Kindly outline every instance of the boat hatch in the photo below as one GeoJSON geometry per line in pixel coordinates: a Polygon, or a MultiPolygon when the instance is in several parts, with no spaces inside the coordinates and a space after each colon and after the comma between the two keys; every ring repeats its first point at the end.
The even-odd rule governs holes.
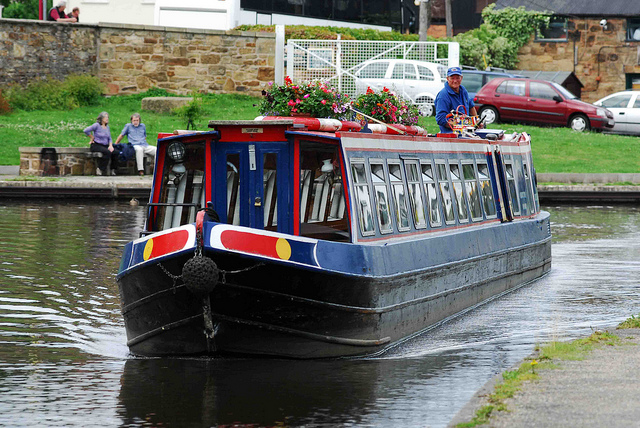
{"type": "Polygon", "coordinates": [[[276,141],[266,142],[218,142],[215,146],[215,183],[218,183],[215,190],[215,206],[221,221],[230,224],[287,233],[291,233],[290,229],[289,212],[291,204],[289,185],[289,143],[276,141]],[[223,187],[220,183],[226,183],[223,187]]]}

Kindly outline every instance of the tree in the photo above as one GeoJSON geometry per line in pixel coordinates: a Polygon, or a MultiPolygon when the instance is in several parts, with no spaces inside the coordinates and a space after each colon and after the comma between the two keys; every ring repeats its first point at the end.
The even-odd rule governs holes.
{"type": "Polygon", "coordinates": [[[6,6],[2,12],[2,18],[27,19],[39,19],[39,0],[0,0],[0,4],[6,6]]]}
{"type": "Polygon", "coordinates": [[[427,34],[430,21],[430,13],[431,5],[428,0],[421,0],[419,8],[419,41],[427,41],[427,34]]]}

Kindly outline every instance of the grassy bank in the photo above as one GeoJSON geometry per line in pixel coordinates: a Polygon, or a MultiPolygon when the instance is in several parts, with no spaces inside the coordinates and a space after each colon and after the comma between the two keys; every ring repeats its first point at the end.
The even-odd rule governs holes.
{"type": "MultiPolygon", "coordinates": [[[[114,140],[128,120],[132,112],[140,112],[151,139],[159,132],[170,132],[176,129],[185,129],[186,125],[177,116],[140,111],[141,95],[103,98],[98,106],[79,108],[67,111],[38,111],[26,112],[16,111],[9,115],[0,116],[0,165],[19,165],[18,146],[46,146],[63,147],[88,145],[88,139],[81,130],[93,123],[99,112],[106,111],[110,114],[110,125],[114,140]]],[[[509,132],[528,132],[532,137],[535,166],[538,172],[575,173],[640,173],[640,138],[634,137],[602,134],[593,132],[577,133],[565,128],[546,128],[517,124],[500,124],[493,127],[503,129],[509,132]]],[[[259,114],[255,105],[259,100],[245,95],[205,95],[205,118],[197,123],[197,129],[205,131],[208,120],[252,119],[259,114]]],[[[429,133],[437,133],[435,118],[420,118],[420,125],[426,127],[429,133]]]]}
{"type": "MultiPolygon", "coordinates": [[[[507,371],[502,374],[502,381],[496,384],[493,392],[487,396],[487,404],[477,410],[474,417],[471,421],[455,425],[459,428],[471,428],[489,423],[491,416],[497,412],[508,411],[505,399],[511,398],[527,382],[538,380],[538,372],[542,370],[550,370],[559,368],[561,361],[582,360],[594,349],[606,346],[614,346],[622,343],[622,339],[618,336],[607,331],[596,331],[587,338],[579,339],[569,342],[552,342],[544,346],[536,348],[534,356],[527,359],[515,370],[507,371]]],[[[640,328],[640,317],[633,316],[617,326],[617,329],[640,328]]]]}

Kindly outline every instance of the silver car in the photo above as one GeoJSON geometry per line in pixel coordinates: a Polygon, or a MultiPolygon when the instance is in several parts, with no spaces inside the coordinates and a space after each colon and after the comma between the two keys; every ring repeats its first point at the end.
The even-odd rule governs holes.
{"type": "Polygon", "coordinates": [[[421,61],[400,59],[377,59],[365,61],[355,72],[356,79],[355,83],[357,94],[365,93],[368,87],[378,91],[386,87],[417,105],[421,114],[431,116],[434,112],[434,103],[436,95],[444,86],[446,79],[446,67],[439,64],[421,61]]]}
{"type": "Polygon", "coordinates": [[[624,134],[631,134],[640,135],[640,91],[624,91],[609,95],[593,103],[595,105],[605,107],[613,113],[615,121],[615,125],[609,132],[624,134]]]}

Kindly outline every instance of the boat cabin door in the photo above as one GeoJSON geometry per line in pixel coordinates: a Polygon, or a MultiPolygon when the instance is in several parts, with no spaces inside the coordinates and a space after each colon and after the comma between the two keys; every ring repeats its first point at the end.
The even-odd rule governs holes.
{"type": "Polygon", "coordinates": [[[237,225],[286,233],[290,233],[289,209],[291,205],[289,184],[289,142],[216,142],[215,147],[215,208],[219,215],[221,222],[237,225]]]}

